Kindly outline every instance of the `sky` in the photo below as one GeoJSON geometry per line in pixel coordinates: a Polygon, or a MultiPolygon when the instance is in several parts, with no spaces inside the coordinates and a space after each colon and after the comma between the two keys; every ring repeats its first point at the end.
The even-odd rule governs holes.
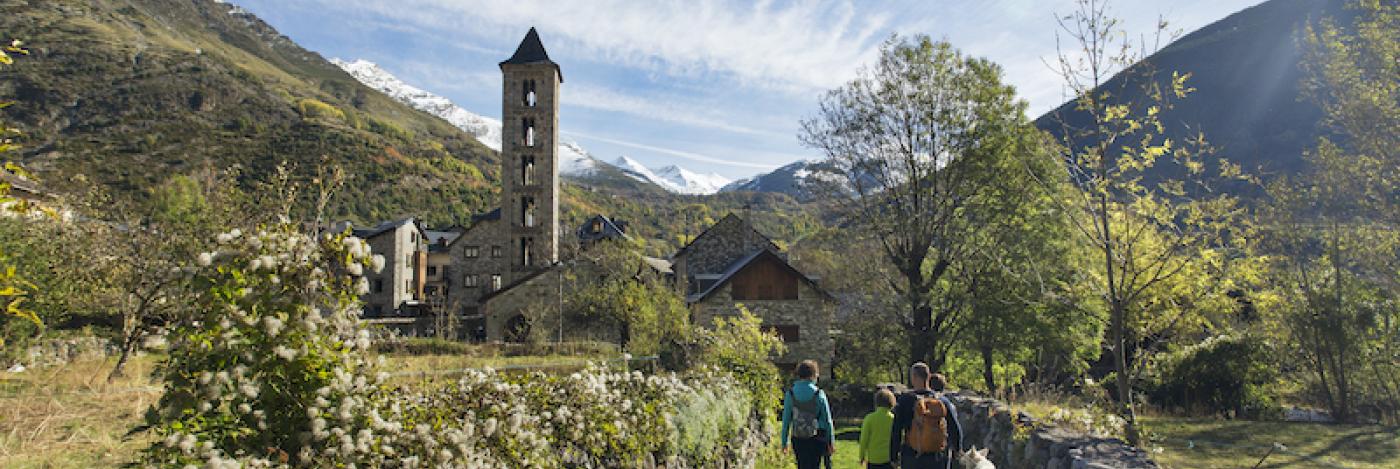
{"type": "MultiPolygon", "coordinates": [[[[673,165],[738,180],[803,159],[819,159],[822,155],[797,141],[801,120],[812,116],[823,92],[840,87],[873,61],[882,42],[892,35],[924,35],[947,41],[964,52],[998,62],[1035,117],[1065,101],[1060,80],[1045,63],[1056,56],[1056,18],[1075,11],[1075,0],[724,1],[680,0],[595,0],[583,1],[487,0],[234,0],[307,49],[329,58],[371,60],[410,84],[446,97],[471,112],[500,119],[501,79],[498,63],[509,57],[531,26],[536,27],[552,60],[560,65],[564,78],[559,128],[563,139],[576,141],[594,156],[610,162],[625,154],[653,168],[673,165]]],[[[1253,5],[1260,0],[1116,0],[1111,10],[1130,34],[1150,34],[1162,17],[1173,31],[1190,32],[1253,5]]]]}

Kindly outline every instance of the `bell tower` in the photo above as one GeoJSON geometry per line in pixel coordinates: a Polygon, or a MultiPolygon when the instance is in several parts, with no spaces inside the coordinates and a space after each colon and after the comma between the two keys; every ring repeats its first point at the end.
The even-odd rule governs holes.
{"type": "Polygon", "coordinates": [[[559,88],[563,80],[559,66],[549,59],[536,31],[532,26],[511,58],[499,63],[503,76],[502,198],[501,203],[503,231],[508,243],[510,282],[556,263],[558,259],[559,214],[558,131],[559,88]]]}

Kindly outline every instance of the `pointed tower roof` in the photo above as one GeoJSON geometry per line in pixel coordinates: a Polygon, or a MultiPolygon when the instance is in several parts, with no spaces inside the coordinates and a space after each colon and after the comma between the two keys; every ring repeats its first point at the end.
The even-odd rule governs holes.
{"type": "Polygon", "coordinates": [[[508,59],[499,64],[503,67],[507,64],[546,64],[553,65],[560,77],[560,82],[563,81],[562,74],[557,63],[550,60],[535,28],[531,27],[513,55],[508,59]]]}

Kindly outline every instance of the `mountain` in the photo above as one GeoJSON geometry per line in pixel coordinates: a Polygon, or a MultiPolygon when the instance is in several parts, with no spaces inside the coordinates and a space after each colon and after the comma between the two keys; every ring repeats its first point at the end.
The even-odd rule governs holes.
{"type": "Polygon", "coordinates": [[[733,182],[723,187],[720,192],[757,192],[786,194],[799,200],[808,201],[815,197],[814,177],[820,172],[826,163],[820,161],[802,160],[783,166],[773,171],[733,182]]]}
{"type": "MultiPolygon", "coordinates": [[[[1180,142],[1200,130],[1221,156],[1242,166],[1245,170],[1264,176],[1296,173],[1304,168],[1303,153],[1325,133],[1319,124],[1323,114],[1317,106],[1300,98],[1303,75],[1300,66],[1302,54],[1298,33],[1306,23],[1330,15],[1346,25],[1352,16],[1338,0],[1271,0],[1246,9],[1186,35],[1152,55],[1136,67],[1151,66],[1162,73],[1191,73],[1188,85],[1197,90],[1160,114],[1168,137],[1180,142]]],[[[1132,68],[1101,85],[1097,91],[1111,93],[1123,102],[1144,100],[1142,75],[1132,68]]],[[[1069,102],[1037,119],[1036,125],[1059,136],[1065,123],[1072,129],[1089,125],[1089,118],[1069,102]]],[[[1089,140],[1080,139],[1075,146],[1091,144],[1089,140]]],[[[1169,167],[1159,167],[1158,172],[1175,171],[1169,167]]]]}
{"type": "Polygon", "coordinates": [[[316,53],[308,51],[240,7],[210,0],[53,0],[0,7],[0,31],[25,41],[31,52],[3,69],[0,95],[16,103],[0,111],[0,118],[24,131],[18,159],[54,191],[83,190],[84,180],[102,185],[118,200],[140,200],[172,174],[191,174],[237,166],[244,189],[252,189],[284,162],[298,182],[310,182],[322,162],[341,166],[350,178],[332,203],[330,216],[368,224],[402,216],[423,216],[431,223],[443,225],[491,207],[499,163],[496,152],[439,118],[400,103],[364,85],[316,53]]]}
{"type": "MultiPolygon", "coordinates": [[[[717,174],[699,174],[674,165],[663,168],[655,172],[624,156],[615,166],[597,159],[575,142],[564,139],[559,145],[560,175],[583,184],[602,184],[615,187],[621,182],[611,174],[620,171],[634,181],[653,185],[670,192],[681,194],[713,194],[730,181],[717,174]]],[[[334,58],[330,61],[364,84],[402,103],[436,116],[473,135],[483,144],[497,151],[501,148],[502,129],[500,120],[484,117],[461,108],[446,98],[410,85],[376,64],[362,59],[348,61],[334,58]]]]}
{"type": "Polygon", "coordinates": [[[678,188],[675,192],[686,194],[712,194],[717,192],[732,181],[724,176],[715,173],[705,174],[696,173],[675,165],[669,165],[653,172],[658,176],[678,188]]]}

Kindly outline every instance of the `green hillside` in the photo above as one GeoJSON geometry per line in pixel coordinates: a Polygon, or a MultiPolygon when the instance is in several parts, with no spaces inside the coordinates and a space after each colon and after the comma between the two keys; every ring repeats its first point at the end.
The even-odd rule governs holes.
{"type": "MultiPolygon", "coordinates": [[[[1128,73],[1122,73],[1097,88],[1102,92],[1110,92],[1121,102],[1141,102],[1143,97],[1141,68],[1150,65],[1160,74],[1159,79],[1175,72],[1192,74],[1188,84],[1196,91],[1161,114],[1167,136],[1180,143],[1200,130],[1221,156],[1241,165],[1245,170],[1264,176],[1299,173],[1304,167],[1303,155],[1324,132],[1319,123],[1323,114],[1315,104],[1301,99],[1302,54],[1298,33],[1305,24],[1327,16],[1346,20],[1353,14],[1344,8],[1345,2],[1333,0],[1269,0],[1186,35],[1151,56],[1128,73]]],[[[1063,131],[1062,122],[1075,129],[1088,125],[1087,116],[1068,103],[1036,120],[1038,126],[1057,135],[1063,131]]],[[[1172,171],[1169,166],[1161,166],[1157,171],[1172,171]]]]}
{"type": "Polygon", "coordinates": [[[284,160],[308,178],[323,157],[345,168],[351,179],[334,209],[336,215],[365,223],[412,213],[439,224],[461,219],[490,205],[497,155],[442,120],[400,104],[364,86],[316,54],[301,48],[255,17],[212,0],[59,0],[6,5],[0,18],[0,32],[25,41],[32,53],[0,74],[0,95],[16,100],[4,117],[24,130],[22,161],[54,189],[70,189],[70,176],[82,174],[113,189],[120,196],[135,196],[172,174],[239,165],[249,184],[284,160]]]}

